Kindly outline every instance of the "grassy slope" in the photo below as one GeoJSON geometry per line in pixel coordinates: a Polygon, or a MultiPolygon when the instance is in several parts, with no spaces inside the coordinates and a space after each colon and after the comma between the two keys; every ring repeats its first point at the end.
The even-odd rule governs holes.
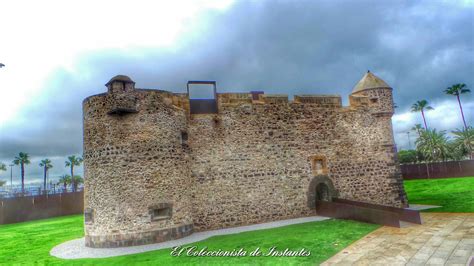
{"type": "Polygon", "coordinates": [[[202,265],[243,264],[294,265],[309,264],[314,265],[327,259],[351,243],[377,228],[379,226],[351,221],[331,220],[293,225],[277,228],[215,237],[196,243],[199,248],[206,246],[211,250],[223,249],[228,250],[242,247],[250,251],[257,247],[265,250],[274,245],[282,249],[287,248],[294,250],[298,250],[303,247],[311,251],[311,257],[249,257],[233,258],[211,257],[171,257],[169,249],[119,257],[100,259],[62,260],[50,256],[49,251],[56,245],[65,241],[81,237],[83,233],[83,216],[69,216],[9,225],[0,225],[0,264],[19,264],[60,265],[65,264],[86,265],[113,265],[134,264],[147,265],[155,264],[166,265],[173,264],[202,265]]]}
{"type": "Polygon", "coordinates": [[[474,212],[474,177],[467,177],[463,178],[432,179],[414,180],[408,180],[403,183],[408,196],[409,203],[425,204],[442,206],[444,207],[426,210],[432,212],[474,212]]]}

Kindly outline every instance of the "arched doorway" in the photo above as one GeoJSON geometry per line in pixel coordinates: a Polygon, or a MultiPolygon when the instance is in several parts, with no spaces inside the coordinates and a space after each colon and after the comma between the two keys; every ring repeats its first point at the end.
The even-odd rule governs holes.
{"type": "Polygon", "coordinates": [[[316,187],[316,197],[315,195],[316,200],[323,201],[331,201],[332,199],[329,187],[324,183],[319,183],[316,187]]]}
{"type": "Polygon", "coordinates": [[[338,193],[334,186],[332,182],[327,175],[321,175],[313,177],[310,182],[307,193],[308,207],[312,209],[316,208],[316,201],[332,201],[333,199],[338,197],[338,193]]]}

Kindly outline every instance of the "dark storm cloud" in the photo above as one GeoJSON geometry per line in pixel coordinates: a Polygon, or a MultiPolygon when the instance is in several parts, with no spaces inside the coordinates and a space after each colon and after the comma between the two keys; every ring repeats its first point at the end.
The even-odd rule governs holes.
{"type": "MultiPolygon", "coordinates": [[[[28,151],[33,157],[60,156],[82,153],[82,127],[81,100],[87,96],[105,91],[104,83],[115,74],[127,74],[137,82],[137,87],[184,91],[187,79],[217,80],[219,91],[237,91],[264,90],[269,93],[301,94],[305,93],[341,94],[345,102],[352,87],[368,69],[384,79],[395,88],[395,100],[399,107],[397,112],[406,112],[415,99],[427,99],[435,103],[447,98],[441,91],[450,84],[462,82],[474,87],[474,25],[473,6],[458,6],[438,1],[413,2],[389,1],[276,1],[254,2],[238,1],[231,9],[222,14],[210,12],[180,38],[176,46],[168,49],[137,49],[96,51],[81,55],[72,71],[60,69],[53,73],[42,91],[20,115],[20,119],[2,129],[0,137],[0,161],[10,160],[18,151],[28,151]]],[[[36,168],[32,172],[39,175],[40,170],[36,168]]],[[[473,98],[464,98],[468,103],[473,98]]],[[[468,117],[472,124],[473,116],[468,117]]],[[[411,125],[402,126],[403,130],[411,125]]]]}

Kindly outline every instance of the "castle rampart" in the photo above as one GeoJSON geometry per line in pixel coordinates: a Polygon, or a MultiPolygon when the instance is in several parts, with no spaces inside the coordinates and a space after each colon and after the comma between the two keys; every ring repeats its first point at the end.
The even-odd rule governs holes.
{"type": "MultiPolygon", "coordinates": [[[[118,76],[107,83],[109,93],[89,97],[84,102],[84,133],[86,232],[86,245],[94,247],[124,246],[158,242],[181,237],[197,231],[256,223],[316,214],[315,201],[317,197],[334,197],[398,207],[407,206],[396,159],[391,122],[393,111],[392,88],[377,81],[377,87],[371,87],[372,81],[355,88],[350,97],[350,106],[342,106],[341,96],[332,95],[297,95],[290,102],[287,95],[270,95],[262,93],[217,93],[218,112],[213,114],[190,114],[190,104],[186,94],[176,94],[164,91],[135,89],[133,81],[126,76],[118,76]],[[318,180],[324,180],[332,185],[331,195],[319,195],[315,190],[318,180]]],[[[364,78],[371,79],[373,75],[368,73],[364,78]]]]}

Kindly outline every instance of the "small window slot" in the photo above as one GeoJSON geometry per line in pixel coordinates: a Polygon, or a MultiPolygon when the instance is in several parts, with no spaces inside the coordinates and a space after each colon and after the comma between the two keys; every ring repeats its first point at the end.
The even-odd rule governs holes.
{"type": "Polygon", "coordinates": [[[85,208],[84,213],[84,220],[86,224],[92,224],[94,221],[93,209],[89,208],[85,208]]]}
{"type": "Polygon", "coordinates": [[[168,203],[163,203],[159,204],[150,208],[150,213],[152,222],[153,221],[157,221],[161,220],[170,219],[172,215],[172,205],[168,203]]]}
{"type": "Polygon", "coordinates": [[[188,133],[185,131],[181,131],[181,143],[183,146],[187,146],[188,144],[188,133]]]}
{"type": "Polygon", "coordinates": [[[313,156],[311,159],[311,163],[312,171],[314,176],[320,175],[324,175],[328,173],[327,165],[327,161],[325,157],[323,156],[313,156]]]}

